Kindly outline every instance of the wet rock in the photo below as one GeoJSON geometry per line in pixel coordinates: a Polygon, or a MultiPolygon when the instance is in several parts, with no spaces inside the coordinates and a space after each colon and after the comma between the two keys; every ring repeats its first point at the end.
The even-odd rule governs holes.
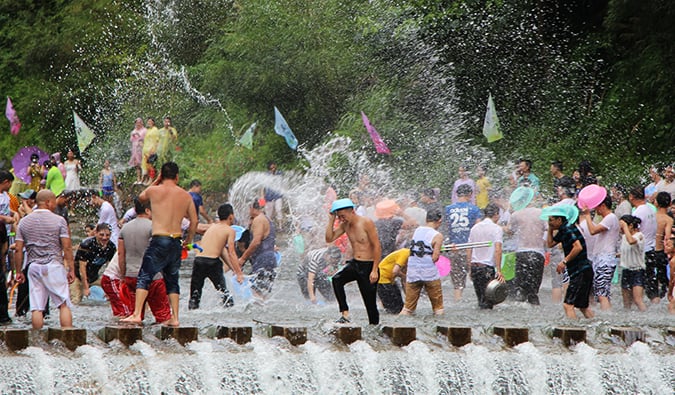
{"type": "Polygon", "coordinates": [[[416,327],[388,326],[384,326],[383,329],[384,334],[391,338],[393,344],[400,346],[404,346],[407,345],[416,339],[416,327]]]}
{"type": "Polygon", "coordinates": [[[176,339],[181,345],[185,345],[187,343],[198,340],[198,327],[174,327],[163,325],[157,333],[157,337],[162,340],[166,340],[170,338],[176,339]]]}
{"type": "Polygon", "coordinates": [[[561,339],[564,345],[568,347],[577,343],[586,342],[586,331],[584,328],[572,327],[555,327],[552,332],[552,337],[561,339]]]}
{"type": "Polygon", "coordinates": [[[456,347],[461,347],[467,344],[471,343],[472,336],[471,332],[471,328],[467,327],[445,326],[437,326],[437,333],[441,333],[442,335],[446,337],[449,343],[456,347]]]}
{"type": "Polygon", "coordinates": [[[74,351],[78,347],[82,345],[86,344],[87,333],[86,329],[78,328],[53,328],[49,327],[47,331],[47,341],[58,340],[64,343],[69,350],[74,351]]]}
{"type": "Polygon", "coordinates": [[[502,337],[506,345],[512,347],[518,344],[524,343],[529,341],[529,332],[528,328],[510,327],[498,326],[493,327],[493,333],[498,336],[502,337]]]}
{"type": "Polygon", "coordinates": [[[113,340],[117,339],[123,344],[127,346],[133,345],[137,341],[142,339],[142,328],[135,326],[105,326],[100,332],[100,337],[103,341],[107,343],[113,340]]]}
{"type": "Polygon", "coordinates": [[[362,339],[362,328],[358,326],[339,325],[335,327],[334,331],[337,338],[346,344],[350,344],[354,342],[362,339]]]}
{"type": "Polygon", "coordinates": [[[305,343],[307,339],[307,328],[305,327],[290,326],[280,325],[270,325],[268,332],[268,337],[280,336],[286,338],[291,344],[295,346],[300,345],[305,343]]]}
{"type": "Polygon", "coordinates": [[[645,342],[645,332],[637,328],[631,327],[611,327],[610,330],[610,335],[618,337],[620,339],[628,346],[637,341],[645,342]]]}
{"type": "Polygon", "coordinates": [[[252,327],[248,326],[217,326],[210,328],[207,332],[207,336],[220,339],[225,338],[229,338],[233,340],[238,344],[245,344],[251,342],[252,332],[252,327]]]}
{"type": "Polygon", "coordinates": [[[9,350],[14,351],[26,348],[29,344],[29,330],[27,329],[5,328],[0,330],[0,341],[4,342],[9,350]]]}

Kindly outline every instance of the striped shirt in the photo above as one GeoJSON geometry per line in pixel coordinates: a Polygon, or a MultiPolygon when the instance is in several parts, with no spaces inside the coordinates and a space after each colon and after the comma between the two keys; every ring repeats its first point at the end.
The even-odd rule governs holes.
{"type": "Polygon", "coordinates": [[[316,274],[322,271],[326,267],[328,263],[324,256],[329,248],[321,248],[314,250],[310,251],[298,267],[297,275],[305,275],[309,273],[313,273],[316,274]]]}
{"type": "Polygon", "coordinates": [[[24,242],[27,253],[26,258],[28,263],[46,264],[52,262],[56,262],[63,263],[61,238],[69,238],[67,223],[64,218],[46,209],[36,209],[29,215],[23,218],[19,223],[16,235],[16,240],[24,242]]]}

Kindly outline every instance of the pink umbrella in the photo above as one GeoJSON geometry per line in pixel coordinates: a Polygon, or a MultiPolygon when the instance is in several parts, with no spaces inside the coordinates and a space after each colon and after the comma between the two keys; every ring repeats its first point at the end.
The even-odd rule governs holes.
{"type": "Polygon", "coordinates": [[[36,146],[28,146],[20,149],[15,155],[12,160],[12,164],[15,176],[28,184],[31,182],[31,177],[28,173],[28,168],[31,163],[31,154],[37,154],[39,158],[37,162],[41,165],[44,161],[49,160],[49,154],[36,146]]]}

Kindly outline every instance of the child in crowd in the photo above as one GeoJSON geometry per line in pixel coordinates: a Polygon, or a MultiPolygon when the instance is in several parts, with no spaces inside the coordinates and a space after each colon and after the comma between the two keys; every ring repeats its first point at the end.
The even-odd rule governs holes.
{"type": "Polygon", "coordinates": [[[646,273],[646,268],[644,251],[645,239],[644,235],[638,230],[641,222],[639,218],[629,215],[623,215],[620,220],[620,233],[622,234],[620,248],[620,266],[623,270],[621,284],[624,308],[629,310],[633,302],[640,311],[646,311],[646,306],[643,300],[644,284],[644,280],[646,273]]]}

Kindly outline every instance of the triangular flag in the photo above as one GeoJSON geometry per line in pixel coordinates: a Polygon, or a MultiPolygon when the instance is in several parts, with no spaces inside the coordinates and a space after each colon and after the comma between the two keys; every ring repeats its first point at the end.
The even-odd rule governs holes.
{"type": "Polygon", "coordinates": [[[486,113],[484,122],[483,131],[484,136],[486,137],[489,143],[496,141],[504,137],[501,131],[499,121],[492,96],[490,93],[488,100],[486,113]]]}
{"type": "Polygon", "coordinates": [[[277,134],[285,138],[288,145],[291,149],[296,150],[298,145],[298,141],[277,107],[275,105],[274,109],[275,113],[275,124],[274,129],[277,134]]]}
{"type": "Polygon", "coordinates": [[[363,111],[361,113],[363,122],[375,146],[377,153],[384,154],[390,154],[391,152],[374,127],[370,124],[369,120],[363,111]]]}
{"type": "Polygon", "coordinates": [[[81,154],[84,151],[94,139],[95,135],[92,130],[88,127],[75,111],[73,111],[73,116],[75,129],[78,142],[78,147],[81,154]]]}
{"type": "Polygon", "coordinates": [[[21,125],[20,121],[18,117],[11,101],[10,97],[7,97],[7,101],[5,114],[10,123],[10,130],[13,135],[17,135],[20,131],[21,125]]]}
{"type": "Polygon", "coordinates": [[[252,149],[252,138],[255,131],[257,127],[257,122],[254,122],[247,130],[242,136],[239,141],[240,144],[250,150],[252,149]]]}

